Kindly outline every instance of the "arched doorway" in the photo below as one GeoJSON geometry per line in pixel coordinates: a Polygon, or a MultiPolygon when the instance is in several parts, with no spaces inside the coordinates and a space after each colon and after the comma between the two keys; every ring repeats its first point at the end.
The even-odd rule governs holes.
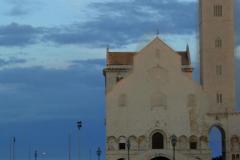
{"type": "Polygon", "coordinates": [[[164,147],[164,137],[161,133],[157,132],[153,134],[152,137],[152,149],[163,149],[164,147]]]}
{"type": "Polygon", "coordinates": [[[154,158],[150,159],[152,160],[170,160],[168,158],[164,157],[156,157],[154,158]]]}
{"type": "Polygon", "coordinates": [[[210,128],[209,133],[209,147],[211,148],[212,152],[212,159],[216,159],[220,158],[222,160],[226,160],[226,138],[224,129],[218,125],[214,125],[210,128]]]}

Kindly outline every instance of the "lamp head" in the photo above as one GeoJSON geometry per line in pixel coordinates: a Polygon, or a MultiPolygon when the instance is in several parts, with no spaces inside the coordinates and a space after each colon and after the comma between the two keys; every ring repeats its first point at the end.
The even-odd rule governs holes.
{"type": "Polygon", "coordinates": [[[99,146],[96,152],[98,156],[100,156],[102,152],[99,146]]]}
{"type": "Polygon", "coordinates": [[[176,135],[172,135],[171,138],[171,143],[173,147],[175,147],[177,142],[177,136],[176,135]]]}
{"type": "Polygon", "coordinates": [[[77,124],[78,130],[79,128],[79,131],[82,126],[82,121],[78,121],[77,124]]]}

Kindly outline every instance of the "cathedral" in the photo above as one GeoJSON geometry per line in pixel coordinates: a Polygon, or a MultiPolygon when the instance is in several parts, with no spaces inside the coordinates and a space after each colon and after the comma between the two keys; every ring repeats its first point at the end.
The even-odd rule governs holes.
{"type": "Polygon", "coordinates": [[[187,45],[186,51],[175,51],[158,37],[155,38],[142,49],[136,52],[112,52],[107,50],[107,61],[106,66],[103,71],[105,78],[106,92],[106,160],[113,160],[212,160],[212,152],[209,146],[209,133],[213,128],[217,128],[221,134],[221,145],[222,151],[220,159],[225,160],[240,160],[240,113],[236,111],[235,80],[235,56],[234,58],[235,46],[234,13],[234,0],[199,0],[199,43],[200,65],[200,83],[193,80],[192,75],[193,69],[191,63],[190,51],[187,45]]]}

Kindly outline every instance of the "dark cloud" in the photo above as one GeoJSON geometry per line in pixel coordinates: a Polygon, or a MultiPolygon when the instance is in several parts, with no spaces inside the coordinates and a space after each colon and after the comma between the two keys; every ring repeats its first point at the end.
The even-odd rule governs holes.
{"type": "Polygon", "coordinates": [[[0,46],[24,46],[37,43],[40,35],[44,33],[43,30],[43,28],[38,27],[36,28],[30,25],[22,25],[15,23],[10,23],[12,24],[1,26],[0,27],[0,46]]]}
{"type": "MultiPolygon", "coordinates": [[[[90,19],[89,21],[72,24],[68,26],[61,26],[50,28],[38,28],[28,25],[21,25],[14,23],[7,26],[0,26],[0,46],[23,46],[40,42],[52,42],[61,45],[66,45],[70,44],[81,45],[89,47],[101,47],[109,45],[113,48],[127,45],[131,43],[141,41],[144,35],[153,34],[157,32],[158,28],[161,34],[192,34],[198,32],[198,18],[197,13],[198,7],[196,2],[182,2],[175,0],[162,1],[156,0],[147,1],[145,0],[132,0],[134,1],[122,2],[110,2],[92,3],[89,7],[89,11],[91,14],[95,14],[95,18],[90,19]]],[[[240,35],[239,26],[240,20],[237,18],[240,13],[240,0],[236,0],[236,27],[237,35],[240,35]]],[[[239,38],[237,38],[237,44],[239,44],[239,38]]]]}
{"type": "MultiPolygon", "coordinates": [[[[165,1],[153,0],[149,1],[143,0],[136,0],[129,2],[108,2],[92,3],[89,7],[95,10],[96,18],[81,24],[74,24],[61,29],[50,33],[45,38],[45,40],[54,42],[58,44],[82,44],[86,46],[106,46],[107,44],[113,47],[119,47],[130,44],[130,43],[139,41],[142,36],[146,34],[154,34],[158,28],[161,34],[192,34],[198,32],[198,6],[196,2],[181,2],[174,0],[165,1]]],[[[239,24],[238,15],[240,15],[240,0],[237,0],[236,15],[237,20],[236,25],[237,35],[240,35],[239,30],[239,24]]],[[[239,45],[239,37],[238,39],[237,43],[239,45]]]]}
{"type": "Polygon", "coordinates": [[[90,5],[90,8],[93,8],[97,14],[96,18],[82,24],[75,24],[62,30],[61,32],[57,32],[50,34],[46,36],[46,40],[50,40],[56,43],[61,44],[82,44],[92,46],[106,46],[108,43],[112,47],[126,45],[133,42],[139,41],[142,36],[146,34],[151,34],[156,33],[157,29],[159,29],[161,33],[191,34],[196,31],[196,3],[190,2],[166,1],[155,1],[147,2],[143,0],[138,1],[124,2],[116,2],[94,3],[90,5]]]}
{"type": "Polygon", "coordinates": [[[9,16],[23,16],[28,15],[32,13],[36,10],[40,10],[39,9],[41,5],[42,4],[38,2],[40,1],[34,0],[35,1],[29,0],[4,0],[10,5],[10,9],[6,14],[9,16]]]}
{"type": "Polygon", "coordinates": [[[82,109],[87,112],[91,112],[87,106],[91,105],[93,108],[95,104],[87,104],[91,99],[91,95],[95,92],[99,97],[99,102],[103,97],[102,93],[104,93],[103,86],[104,82],[102,74],[102,69],[104,65],[104,60],[90,60],[86,61],[75,61],[72,66],[67,69],[47,69],[40,67],[25,68],[5,69],[0,71],[0,101],[1,111],[0,115],[1,122],[14,121],[16,119],[25,121],[29,119],[33,120],[38,119],[44,120],[45,119],[65,118],[77,116],[76,110],[82,109]],[[65,114],[66,110],[69,114],[65,114]]]}
{"type": "Polygon", "coordinates": [[[14,6],[7,14],[8,15],[15,16],[19,16],[26,15],[30,12],[29,11],[25,9],[18,6],[14,6]]]}
{"type": "Polygon", "coordinates": [[[0,59],[0,67],[7,66],[7,65],[20,64],[28,62],[24,59],[22,59],[13,57],[7,60],[3,59],[0,59]]]}

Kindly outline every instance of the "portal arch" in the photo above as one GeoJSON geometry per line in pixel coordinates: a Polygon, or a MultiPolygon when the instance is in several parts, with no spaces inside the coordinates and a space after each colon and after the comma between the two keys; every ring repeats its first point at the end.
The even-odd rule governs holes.
{"type": "Polygon", "coordinates": [[[164,132],[160,130],[157,130],[153,131],[150,135],[151,144],[150,142],[151,145],[151,149],[164,149],[165,146],[166,148],[166,136],[164,132]]]}
{"type": "Polygon", "coordinates": [[[222,157],[222,160],[226,160],[226,134],[224,129],[222,125],[220,124],[215,124],[213,125],[209,128],[209,146],[211,149],[212,151],[213,149],[214,148],[210,146],[212,142],[213,143],[220,143],[220,147],[221,147],[220,149],[221,155],[218,156],[222,157]],[[218,134],[218,136],[214,136],[215,137],[218,139],[213,139],[213,137],[212,133],[213,135],[215,131],[215,134],[218,134]]]}
{"type": "Polygon", "coordinates": [[[169,159],[168,158],[159,156],[159,157],[152,158],[151,160],[171,160],[169,159]]]}

